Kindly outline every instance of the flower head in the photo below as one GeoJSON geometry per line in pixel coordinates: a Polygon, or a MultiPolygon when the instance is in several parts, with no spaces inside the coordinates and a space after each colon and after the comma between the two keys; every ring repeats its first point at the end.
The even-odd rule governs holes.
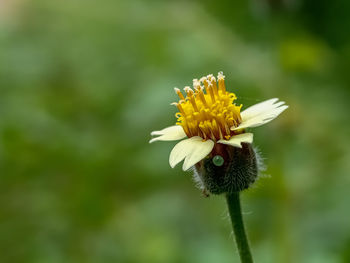
{"type": "Polygon", "coordinates": [[[213,75],[209,75],[200,79],[200,81],[194,79],[193,84],[194,92],[189,86],[185,87],[186,99],[178,88],[174,88],[180,99],[179,103],[172,103],[177,106],[179,111],[176,115],[177,119],[177,125],[181,125],[188,138],[198,136],[205,140],[210,139],[216,142],[217,141],[223,139],[229,140],[236,132],[229,129],[232,127],[238,127],[242,120],[240,114],[240,110],[243,105],[238,106],[233,103],[237,97],[232,93],[226,91],[223,74],[219,72],[218,79],[218,83],[213,75]]]}
{"type": "Polygon", "coordinates": [[[185,139],[176,144],[170,154],[169,162],[171,167],[173,167],[184,159],[183,170],[187,170],[199,162],[211,153],[216,153],[221,146],[217,144],[242,148],[242,144],[251,144],[253,140],[253,134],[245,131],[246,128],[255,127],[260,126],[274,119],[288,107],[283,102],[279,102],[277,98],[272,99],[259,103],[248,108],[241,112],[242,105],[237,105],[234,103],[237,98],[235,94],[226,90],[225,83],[225,77],[221,71],[216,78],[212,75],[193,80],[193,90],[188,86],[184,88],[185,96],[179,89],[175,88],[175,92],[179,97],[179,101],[171,104],[176,106],[179,111],[175,115],[177,119],[176,125],[168,127],[162,130],[151,132],[152,136],[159,136],[150,140],[150,143],[157,141],[167,141],[185,139]]]}

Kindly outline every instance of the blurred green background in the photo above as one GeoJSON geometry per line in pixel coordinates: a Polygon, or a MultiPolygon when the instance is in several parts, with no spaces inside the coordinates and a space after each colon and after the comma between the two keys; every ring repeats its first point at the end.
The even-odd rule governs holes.
{"type": "Polygon", "coordinates": [[[350,2],[346,0],[321,1],[283,0],[218,1],[72,0],[68,1],[0,0],[0,261],[14,263],[98,262],[143,263],[174,262],[187,263],[238,262],[224,199],[220,196],[203,197],[192,181],[191,174],[182,172],[181,166],[171,169],[168,164],[168,155],[175,142],[165,142],[149,145],[150,132],[174,124],[176,109],[168,104],[176,100],[173,88],[192,84],[193,78],[224,70],[228,89],[236,94],[245,107],[275,96],[286,101],[290,108],[269,125],[255,129],[255,143],[262,152],[268,169],[254,187],[243,194],[243,207],[246,224],[256,262],[350,262],[350,151],[349,147],[350,51],[350,2]]]}

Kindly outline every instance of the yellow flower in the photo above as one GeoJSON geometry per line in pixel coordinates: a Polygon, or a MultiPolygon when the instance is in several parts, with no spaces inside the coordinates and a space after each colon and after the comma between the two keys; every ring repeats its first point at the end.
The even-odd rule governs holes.
{"type": "Polygon", "coordinates": [[[157,141],[166,141],[179,140],[187,137],[188,138],[176,144],[171,153],[169,159],[170,166],[173,167],[184,159],[183,170],[187,170],[207,156],[213,149],[215,144],[219,143],[241,148],[241,143],[252,143],[254,134],[245,132],[245,128],[255,127],[260,126],[274,119],[288,107],[282,102],[278,102],[277,98],[272,99],[259,103],[248,108],[241,112],[242,105],[237,106],[234,102],[237,98],[235,94],[227,91],[225,85],[225,77],[221,71],[216,78],[212,75],[193,80],[193,89],[185,87],[186,98],[176,87],[175,92],[180,98],[179,102],[173,103],[179,111],[176,115],[177,121],[176,125],[168,127],[159,131],[154,131],[150,134],[157,137],[150,140],[150,143],[157,141]]]}

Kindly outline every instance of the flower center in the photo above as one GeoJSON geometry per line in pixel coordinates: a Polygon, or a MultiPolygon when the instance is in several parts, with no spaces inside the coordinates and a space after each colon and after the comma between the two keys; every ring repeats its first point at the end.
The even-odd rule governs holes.
{"type": "Polygon", "coordinates": [[[235,94],[226,91],[224,79],[225,77],[220,71],[217,78],[218,82],[213,75],[209,75],[206,77],[202,77],[200,80],[194,79],[193,84],[194,91],[188,86],[184,88],[186,94],[185,98],[179,89],[175,88],[175,91],[178,95],[180,99],[178,103],[172,103],[178,107],[179,112],[175,115],[177,119],[177,125],[181,125],[188,137],[199,136],[206,140],[211,139],[215,141],[222,139],[228,140],[235,133],[229,129],[232,127],[237,127],[241,121],[240,110],[243,105],[237,106],[232,102],[237,98],[235,94]]]}

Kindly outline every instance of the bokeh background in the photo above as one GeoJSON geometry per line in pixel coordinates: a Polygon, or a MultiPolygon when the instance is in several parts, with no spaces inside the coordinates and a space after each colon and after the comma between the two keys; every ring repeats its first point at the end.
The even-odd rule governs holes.
{"type": "Polygon", "coordinates": [[[168,164],[168,155],[175,142],[165,142],[149,145],[150,132],[174,124],[176,108],[168,105],[177,99],[172,88],[191,84],[193,78],[224,70],[228,89],[235,92],[245,107],[273,97],[285,100],[291,107],[269,125],[255,129],[255,142],[264,156],[267,170],[254,187],[243,194],[244,217],[256,262],[309,262],[313,263],[350,262],[350,150],[349,97],[350,73],[350,2],[346,0],[325,1],[279,0],[222,1],[84,0],[0,0],[0,261],[7,263],[110,262],[127,263],[150,262],[189,263],[238,262],[224,199],[220,196],[203,197],[192,181],[191,174],[182,172],[180,166],[172,170],[168,164]]]}

